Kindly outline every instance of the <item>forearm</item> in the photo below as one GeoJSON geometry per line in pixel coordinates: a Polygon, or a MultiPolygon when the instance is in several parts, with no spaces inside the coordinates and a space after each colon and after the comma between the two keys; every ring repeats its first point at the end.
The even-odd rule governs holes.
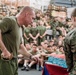
{"type": "Polygon", "coordinates": [[[68,52],[69,53],[65,52],[65,57],[68,68],[73,64],[73,59],[72,54],[68,52]]]}
{"type": "Polygon", "coordinates": [[[64,45],[65,57],[67,65],[69,70],[72,68],[73,63],[73,59],[72,54],[68,45],[67,42],[64,41],[64,45]]]}
{"type": "Polygon", "coordinates": [[[1,29],[0,31],[0,48],[2,52],[7,50],[2,40],[1,29]]]}
{"type": "Polygon", "coordinates": [[[40,34],[38,33],[35,38],[37,39],[38,38],[40,34]]]}
{"type": "Polygon", "coordinates": [[[42,55],[38,54],[33,56],[37,57],[40,57],[42,55]]]}
{"type": "Polygon", "coordinates": [[[32,54],[28,52],[24,45],[22,43],[20,46],[20,50],[18,52],[22,54],[27,57],[33,56],[32,55],[32,54]]]}
{"type": "Polygon", "coordinates": [[[29,34],[29,36],[33,39],[35,38],[31,35],[33,34],[29,34]]]}
{"type": "Polygon", "coordinates": [[[0,40],[0,49],[2,52],[7,50],[3,42],[0,40]]]}
{"type": "Polygon", "coordinates": [[[24,38],[27,39],[28,39],[28,38],[24,32],[24,38]]]}

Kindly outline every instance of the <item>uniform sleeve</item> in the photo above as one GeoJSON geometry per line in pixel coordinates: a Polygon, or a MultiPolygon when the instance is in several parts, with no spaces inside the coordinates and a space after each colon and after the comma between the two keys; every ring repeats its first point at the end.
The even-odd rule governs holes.
{"type": "Polygon", "coordinates": [[[71,40],[71,52],[74,54],[76,54],[76,34],[74,34],[71,40]]]}
{"type": "Polygon", "coordinates": [[[70,41],[67,40],[69,39],[65,39],[64,42],[64,49],[66,60],[67,66],[69,71],[72,67],[73,65],[73,55],[71,51],[70,41]]]}
{"type": "Polygon", "coordinates": [[[12,24],[10,19],[8,18],[4,18],[0,23],[0,28],[2,33],[4,33],[10,30],[11,30],[11,24],[12,24]]]}

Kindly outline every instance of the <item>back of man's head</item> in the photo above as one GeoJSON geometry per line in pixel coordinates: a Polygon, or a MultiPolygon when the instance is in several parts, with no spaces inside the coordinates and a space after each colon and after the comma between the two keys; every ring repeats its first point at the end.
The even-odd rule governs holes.
{"type": "Polygon", "coordinates": [[[75,8],[72,13],[71,16],[72,17],[76,17],[76,8],[75,8]]]}

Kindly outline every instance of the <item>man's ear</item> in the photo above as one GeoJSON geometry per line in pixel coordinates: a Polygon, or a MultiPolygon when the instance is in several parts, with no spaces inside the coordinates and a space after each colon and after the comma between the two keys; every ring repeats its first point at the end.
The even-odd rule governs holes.
{"type": "Polygon", "coordinates": [[[27,12],[26,11],[25,16],[28,16],[30,14],[27,12]]]}
{"type": "Polygon", "coordinates": [[[74,17],[74,21],[76,22],[76,17],[74,17]]]}
{"type": "Polygon", "coordinates": [[[71,17],[71,18],[75,23],[76,19],[75,17],[71,17]]]}

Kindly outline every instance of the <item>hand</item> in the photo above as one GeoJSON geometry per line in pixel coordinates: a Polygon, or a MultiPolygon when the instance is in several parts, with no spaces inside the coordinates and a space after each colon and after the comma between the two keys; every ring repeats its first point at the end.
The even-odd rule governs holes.
{"type": "Polygon", "coordinates": [[[42,51],[41,56],[45,56],[47,55],[43,52],[42,51]]]}
{"type": "Polygon", "coordinates": [[[26,39],[29,40],[29,38],[26,39]]]}
{"type": "Polygon", "coordinates": [[[39,37],[42,38],[42,36],[39,37]]]}
{"type": "Polygon", "coordinates": [[[35,61],[38,61],[38,57],[35,56],[31,56],[31,59],[35,61]]]}
{"type": "Polygon", "coordinates": [[[33,39],[34,40],[36,40],[35,36],[33,39]]]}
{"type": "Polygon", "coordinates": [[[12,59],[13,55],[8,51],[6,50],[2,52],[1,57],[7,59],[12,59]]]}

